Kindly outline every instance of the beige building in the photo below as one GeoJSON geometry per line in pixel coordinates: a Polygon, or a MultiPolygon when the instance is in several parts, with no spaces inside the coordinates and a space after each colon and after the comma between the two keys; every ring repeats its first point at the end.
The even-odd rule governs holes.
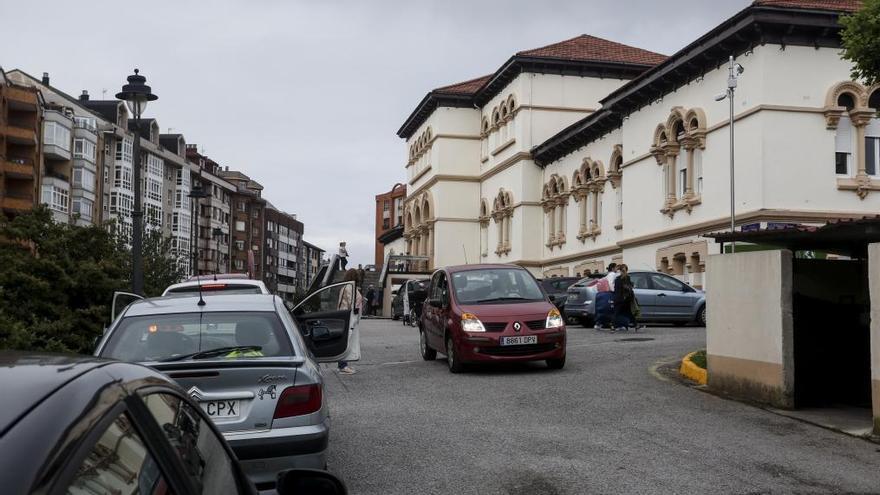
{"type": "Polygon", "coordinates": [[[706,257],[720,249],[700,235],[729,227],[730,200],[728,102],[714,99],[727,88],[729,55],[745,68],[735,96],[737,213],[738,225],[753,228],[795,223],[818,224],[830,219],[859,217],[880,210],[880,145],[880,121],[874,117],[880,105],[880,93],[849,80],[850,64],[840,58],[839,14],[855,9],[857,2],[759,0],[669,57],[585,35],[542,48],[516,53],[491,75],[434,90],[422,100],[397,133],[408,143],[405,230],[409,254],[430,256],[433,266],[480,262],[515,262],[542,276],[586,274],[621,259],[632,267],[662,270],[696,286],[703,286],[706,257]]]}

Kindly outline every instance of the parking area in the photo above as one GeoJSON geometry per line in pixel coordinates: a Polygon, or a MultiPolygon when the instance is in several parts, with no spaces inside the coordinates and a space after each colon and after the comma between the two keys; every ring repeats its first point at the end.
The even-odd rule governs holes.
{"type": "Polygon", "coordinates": [[[669,380],[657,373],[654,367],[705,346],[705,328],[652,326],[638,333],[611,334],[577,326],[569,328],[567,365],[562,371],[547,370],[543,363],[478,368],[457,376],[449,373],[443,359],[428,363],[419,358],[417,330],[389,320],[363,320],[361,342],[364,360],[354,364],[358,374],[339,377],[330,366],[324,369],[332,418],[329,469],[343,478],[354,494],[424,493],[493,494],[665,493],[702,492],[723,493],[770,492],[875,492],[880,483],[878,446],[711,395],[669,380]]]}

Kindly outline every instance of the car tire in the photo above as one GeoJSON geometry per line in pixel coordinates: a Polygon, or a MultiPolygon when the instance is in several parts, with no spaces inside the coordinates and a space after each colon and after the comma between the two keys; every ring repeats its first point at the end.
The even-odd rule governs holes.
{"type": "Polygon", "coordinates": [[[706,326],[706,307],[707,306],[703,305],[698,312],[697,317],[697,323],[704,327],[706,326]]]}
{"type": "Polygon", "coordinates": [[[556,370],[563,369],[566,360],[564,355],[562,358],[546,359],[547,368],[556,370]]]}
{"type": "Polygon", "coordinates": [[[391,318],[393,321],[397,321],[400,317],[392,310],[391,318]]]}
{"type": "Polygon", "coordinates": [[[451,336],[447,336],[446,343],[446,348],[447,362],[450,372],[455,374],[460,373],[464,370],[464,366],[460,361],[457,355],[455,348],[454,343],[451,336]]]}
{"type": "Polygon", "coordinates": [[[427,338],[424,331],[420,330],[419,332],[420,336],[420,353],[423,360],[428,361],[435,360],[436,358],[437,352],[429,346],[427,342],[427,338]]]}

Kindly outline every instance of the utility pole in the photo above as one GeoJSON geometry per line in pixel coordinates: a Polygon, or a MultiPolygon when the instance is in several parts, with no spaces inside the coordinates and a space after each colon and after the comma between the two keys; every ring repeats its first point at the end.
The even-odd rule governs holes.
{"type": "MultiPolygon", "coordinates": [[[[730,197],[730,225],[731,235],[735,235],[735,227],[736,223],[735,216],[735,152],[734,121],[735,113],[734,98],[739,76],[744,72],[743,66],[735,62],[732,54],[729,58],[729,72],[726,93],[716,96],[716,101],[721,101],[728,98],[729,106],[729,153],[730,197]]],[[[735,253],[736,243],[735,238],[731,243],[731,253],[735,253]]]]}

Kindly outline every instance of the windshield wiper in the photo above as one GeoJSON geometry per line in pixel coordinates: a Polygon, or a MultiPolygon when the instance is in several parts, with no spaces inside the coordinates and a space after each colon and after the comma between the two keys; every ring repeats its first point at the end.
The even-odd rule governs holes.
{"type": "Polygon", "coordinates": [[[192,360],[214,357],[224,354],[237,351],[241,352],[254,351],[260,351],[263,347],[255,345],[249,345],[247,346],[231,346],[223,347],[187,354],[161,359],[157,362],[169,362],[180,361],[186,359],[194,359],[192,360]]]}
{"type": "Polygon", "coordinates": [[[481,303],[498,301],[515,300],[532,300],[522,297],[517,297],[500,297],[484,299],[478,300],[474,302],[476,303],[481,303]]]}

